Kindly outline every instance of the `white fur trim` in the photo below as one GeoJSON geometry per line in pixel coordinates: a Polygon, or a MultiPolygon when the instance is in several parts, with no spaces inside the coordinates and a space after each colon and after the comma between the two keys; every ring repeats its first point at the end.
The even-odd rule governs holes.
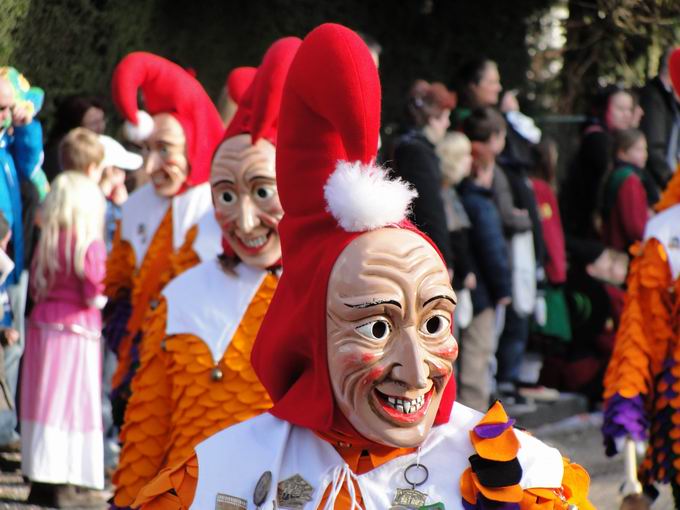
{"type": "Polygon", "coordinates": [[[106,296],[102,295],[98,295],[88,301],[88,305],[97,309],[102,310],[103,310],[107,303],[108,299],[106,296]]]}
{"type": "Polygon", "coordinates": [[[327,205],[327,209],[345,231],[352,232],[368,231],[399,223],[406,218],[412,200],[418,196],[417,192],[404,181],[398,178],[390,180],[385,169],[372,165],[365,165],[360,162],[339,161],[324,187],[324,195],[327,205]]]}
{"type": "Polygon", "coordinates": [[[153,118],[146,112],[140,109],[137,113],[137,125],[127,121],[124,124],[124,135],[129,141],[138,143],[147,139],[151,134],[153,132],[154,124],[153,118]]]}

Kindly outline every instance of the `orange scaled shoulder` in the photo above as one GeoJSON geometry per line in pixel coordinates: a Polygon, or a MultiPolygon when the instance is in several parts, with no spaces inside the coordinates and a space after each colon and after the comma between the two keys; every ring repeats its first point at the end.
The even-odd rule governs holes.
{"type": "Polygon", "coordinates": [[[115,488],[114,503],[119,507],[128,507],[132,503],[142,487],[158,474],[164,464],[170,432],[171,409],[170,400],[170,386],[167,381],[166,364],[162,347],[166,329],[167,307],[165,299],[161,298],[159,306],[147,316],[142,330],[145,339],[140,354],[140,367],[132,381],[132,394],[126,409],[124,425],[120,435],[122,446],[119,465],[113,477],[115,488]]]}
{"type": "Polygon", "coordinates": [[[121,232],[121,224],[118,220],[112,244],[112,249],[107,259],[107,265],[105,281],[105,295],[111,299],[116,299],[123,290],[129,291],[132,285],[132,278],[135,271],[136,261],[134,250],[128,242],[122,239],[121,232]]]}
{"type": "Polygon", "coordinates": [[[632,261],[627,282],[627,292],[613,353],[604,378],[604,398],[610,398],[617,393],[626,398],[632,398],[638,395],[648,395],[653,391],[654,377],[661,370],[667,348],[673,337],[667,289],[671,282],[671,275],[664,246],[657,240],[653,238],[645,243],[641,251],[632,261]]]}
{"type": "Polygon", "coordinates": [[[172,467],[167,468],[162,471],[146,486],[142,489],[132,505],[133,508],[140,508],[144,510],[185,510],[190,507],[194,499],[198,478],[198,460],[196,454],[192,453],[189,457],[182,462],[172,467]]]}

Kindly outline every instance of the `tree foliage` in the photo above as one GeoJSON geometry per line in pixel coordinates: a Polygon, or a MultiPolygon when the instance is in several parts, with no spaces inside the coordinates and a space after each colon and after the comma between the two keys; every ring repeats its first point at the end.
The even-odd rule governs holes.
{"type": "Polygon", "coordinates": [[[567,22],[567,44],[561,78],[562,84],[561,111],[570,112],[584,108],[584,99],[599,86],[609,83],[618,83],[628,86],[638,86],[656,74],[659,58],[666,48],[677,45],[680,38],[680,3],[676,0],[569,0],[569,18],[567,22]]]}
{"type": "Polygon", "coordinates": [[[395,120],[401,112],[405,92],[414,78],[437,79],[450,83],[461,60],[472,55],[486,55],[498,61],[505,84],[514,87],[524,84],[529,60],[524,43],[527,29],[524,20],[536,10],[550,4],[552,0],[480,0],[473,2],[457,0],[345,0],[341,2],[312,0],[273,0],[250,2],[231,0],[204,0],[193,2],[165,0],[3,0],[0,22],[0,63],[9,62],[23,71],[31,81],[45,89],[48,100],[44,117],[48,119],[56,99],[70,93],[93,93],[108,97],[110,77],[116,62],[129,51],[142,49],[155,52],[194,69],[212,97],[217,98],[229,70],[236,66],[258,64],[266,48],[277,38],[288,35],[303,36],[316,25],[328,21],[339,22],[372,35],[383,45],[380,73],[383,85],[385,121],[395,120]]]}

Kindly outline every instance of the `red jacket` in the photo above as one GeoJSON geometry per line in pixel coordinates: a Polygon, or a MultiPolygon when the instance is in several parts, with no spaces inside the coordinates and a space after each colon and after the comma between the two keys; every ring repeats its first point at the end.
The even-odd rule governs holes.
{"type": "Polygon", "coordinates": [[[605,184],[605,194],[602,229],[602,239],[606,246],[625,252],[634,242],[642,240],[645,226],[649,216],[647,198],[643,183],[637,174],[633,170],[626,172],[626,167],[619,167],[612,173],[605,184]]]}
{"type": "Polygon", "coordinates": [[[547,255],[545,269],[548,280],[551,284],[563,284],[566,280],[566,259],[564,233],[556,197],[550,185],[542,179],[532,178],[531,180],[533,185],[538,209],[541,220],[543,234],[547,255]]]}

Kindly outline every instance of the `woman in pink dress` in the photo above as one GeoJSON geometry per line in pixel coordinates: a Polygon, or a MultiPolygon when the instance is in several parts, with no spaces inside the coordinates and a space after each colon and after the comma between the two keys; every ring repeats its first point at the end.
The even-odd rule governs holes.
{"type": "Polygon", "coordinates": [[[101,396],[101,309],[105,303],[102,283],[105,273],[106,251],[103,239],[104,198],[96,183],[80,173],[66,171],[56,178],[42,209],[42,234],[32,263],[31,290],[35,305],[30,315],[21,377],[21,408],[22,472],[33,482],[28,502],[48,506],[87,506],[93,499],[85,488],[102,489],[104,484],[101,396]]]}

